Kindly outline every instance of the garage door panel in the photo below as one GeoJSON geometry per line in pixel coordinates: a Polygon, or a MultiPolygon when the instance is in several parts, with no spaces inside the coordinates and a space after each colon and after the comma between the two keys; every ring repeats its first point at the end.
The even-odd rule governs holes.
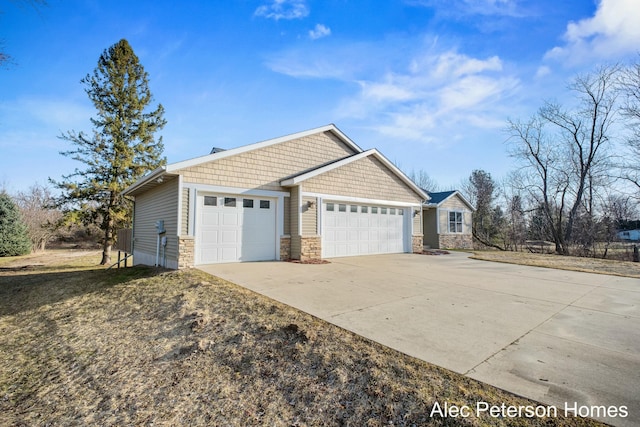
{"type": "Polygon", "coordinates": [[[324,257],[360,255],[383,253],[393,253],[404,252],[408,246],[406,240],[408,239],[407,226],[404,220],[404,216],[397,213],[400,209],[387,206],[371,206],[347,204],[343,210],[338,209],[339,204],[333,202],[323,203],[322,252],[324,257]],[[333,205],[334,210],[327,210],[327,204],[333,205]]]}
{"type": "Polygon", "coordinates": [[[266,198],[248,198],[245,203],[243,198],[237,195],[207,195],[207,205],[203,194],[198,196],[198,212],[196,224],[196,261],[201,264],[226,262],[247,261],[272,260],[276,258],[276,203],[266,198]],[[224,204],[226,198],[230,203],[224,204]]]}

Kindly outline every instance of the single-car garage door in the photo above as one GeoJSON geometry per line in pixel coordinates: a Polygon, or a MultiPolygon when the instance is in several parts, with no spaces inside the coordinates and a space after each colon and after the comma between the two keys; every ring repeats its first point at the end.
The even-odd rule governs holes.
{"type": "Polygon", "coordinates": [[[196,263],[201,264],[242,261],[274,260],[276,256],[276,226],[275,203],[274,199],[245,196],[231,195],[199,194],[198,199],[198,218],[196,226],[196,263]]]}
{"type": "Polygon", "coordinates": [[[322,223],[322,257],[332,257],[405,252],[408,248],[407,239],[408,239],[406,213],[403,208],[387,206],[325,202],[323,206],[322,223]]]}

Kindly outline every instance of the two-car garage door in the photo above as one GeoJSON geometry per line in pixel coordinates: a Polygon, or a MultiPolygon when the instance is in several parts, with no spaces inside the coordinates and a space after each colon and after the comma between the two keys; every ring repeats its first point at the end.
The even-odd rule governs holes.
{"type": "Polygon", "coordinates": [[[275,259],[276,241],[276,208],[274,199],[247,196],[231,195],[199,194],[197,210],[196,253],[196,263],[200,264],[243,261],[250,261],[271,260],[275,259]]]}
{"type": "Polygon", "coordinates": [[[406,252],[408,248],[407,217],[404,208],[388,206],[326,202],[322,206],[322,257],[334,257],[360,255],[406,252]]]}

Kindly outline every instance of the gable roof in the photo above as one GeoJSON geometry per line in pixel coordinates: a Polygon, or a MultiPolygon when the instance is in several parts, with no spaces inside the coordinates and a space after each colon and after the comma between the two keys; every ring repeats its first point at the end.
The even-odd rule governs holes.
{"type": "Polygon", "coordinates": [[[163,175],[176,175],[178,170],[198,165],[255,150],[319,133],[330,132],[358,154],[364,152],[358,145],[349,138],[333,124],[323,126],[259,142],[217,152],[202,156],[170,164],[157,168],[139,179],[129,187],[123,191],[123,195],[131,194],[161,178],[163,175]]]}
{"type": "Polygon", "coordinates": [[[370,149],[318,167],[287,178],[279,182],[283,186],[289,186],[296,185],[306,180],[356,161],[369,156],[373,156],[381,162],[403,181],[404,183],[425,200],[429,200],[429,194],[418,186],[391,162],[376,149],[370,149]]]}
{"type": "Polygon", "coordinates": [[[471,203],[457,190],[438,192],[429,192],[425,190],[426,193],[430,196],[430,200],[426,203],[424,205],[428,207],[437,207],[450,198],[456,196],[473,211],[475,211],[475,209],[471,203]]]}

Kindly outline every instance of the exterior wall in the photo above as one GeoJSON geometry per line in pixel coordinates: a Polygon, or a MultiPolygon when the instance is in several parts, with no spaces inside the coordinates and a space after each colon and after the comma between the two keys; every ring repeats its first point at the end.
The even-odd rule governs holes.
{"type": "Polygon", "coordinates": [[[313,236],[318,235],[317,226],[318,208],[317,210],[318,202],[316,197],[302,196],[302,211],[301,215],[302,225],[302,236],[313,236]],[[313,206],[308,206],[310,202],[313,206]]]}
{"type": "Polygon", "coordinates": [[[285,197],[283,198],[284,204],[284,215],[283,234],[286,235],[290,235],[291,233],[291,198],[289,197],[285,197]]]}
{"type": "Polygon", "coordinates": [[[182,195],[182,201],[181,222],[182,222],[180,230],[180,235],[184,236],[188,235],[189,225],[189,188],[183,188],[182,195]]]}
{"type": "Polygon", "coordinates": [[[402,180],[376,158],[369,156],[304,181],[305,191],[351,197],[369,198],[371,199],[421,203],[421,197],[407,186],[402,180]]]}
{"type": "Polygon", "coordinates": [[[177,222],[178,206],[178,178],[172,178],[160,185],[135,197],[134,240],[134,263],[151,265],[155,264],[158,234],[156,228],[156,222],[163,219],[167,239],[166,254],[167,268],[178,268],[178,226],[177,222]]]}
{"type": "Polygon", "coordinates": [[[291,259],[291,237],[287,236],[284,236],[280,238],[280,260],[283,261],[287,261],[291,259]]]}
{"type": "Polygon", "coordinates": [[[422,253],[423,251],[423,236],[421,235],[413,235],[412,238],[412,252],[415,253],[422,253]]]}
{"type": "Polygon", "coordinates": [[[437,230],[437,221],[436,214],[437,210],[434,208],[423,210],[423,231],[424,235],[423,240],[423,244],[428,247],[434,249],[439,249],[439,238],[437,230]]]}
{"type": "Polygon", "coordinates": [[[450,234],[441,234],[439,237],[439,248],[446,249],[473,249],[473,239],[471,234],[452,233],[450,234]]]}
{"type": "Polygon", "coordinates": [[[299,186],[290,188],[291,199],[290,197],[290,226],[291,244],[290,255],[291,259],[300,259],[301,247],[300,248],[301,243],[298,224],[300,219],[299,208],[298,202],[301,189],[299,186]]]}
{"type": "Polygon", "coordinates": [[[178,269],[190,268],[194,266],[195,262],[195,239],[191,236],[181,236],[178,240],[178,269]]]}
{"type": "Polygon", "coordinates": [[[305,236],[301,238],[301,254],[299,259],[302,261],[316,260],[321,259],[321,236],[305,236]]]}
{"type": "Polygon", "coordinates": [[[340,159],[355,153],[352,148],[346,145],[331,132],[324,132],[250,151],[204,164],[183,169],[179,171],[184,177],[185,182],[203,184],[210,184],[214,181],[216,185],[245,188],[251,188],[280,191],[287,191],[278,183],[284,178],[335,160],[340,159]]]}
{"type": "Polygon", "coordinates": [[[410,213],[413,217],[413,235],[423,235],[424,232],[423,227],[423,213],[421,208],[419,208],[419,211],[417,215],[413,216],[416,208],[411,208],[410,213]]]}
{"type": "Polygon", "coordinates": [[[471,234],[472,226],[472,214],[467,205],[456,196],[446,200],[439,206],[440,214],[440,233],[444,234],[448,233],[448,215],[449,211],[463,211],[463,229],[462,234],[471,234]]]}

